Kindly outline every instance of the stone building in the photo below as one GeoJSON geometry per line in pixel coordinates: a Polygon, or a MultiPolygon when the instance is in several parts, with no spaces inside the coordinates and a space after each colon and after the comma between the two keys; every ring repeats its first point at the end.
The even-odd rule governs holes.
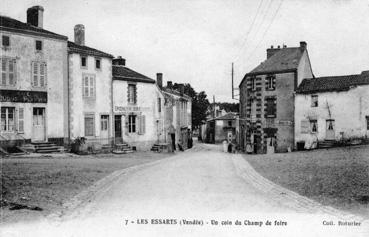
{"type": "Polygon", "coordinates": [[[78,137],[85,137],[88,145],[92,149],[100,149],[102,145],[113,143],[113,128],[112,123],[113,119],[112,106],[112,60],[113,56],[109,54],[85,45],[85,27],[80,24],[75,26],[74,31],[74,42],[68,42],[68,69],[69,89],[68,93],[69,97],[68,103],[69,111],[68,135],[72,140],[78,137]]]}
{"type": "Polygon", "coordinates": [[[318,141],[318,146],[327,145],[327,143],[342,140],[346,140],[356,138],[364,138],[369,136],[369,71],[365,71],[360,74],[354,75],[324,77],[304,79],[296,91],[295,106],[295,141],[305,143],[305,149],[314,148],[318,141]]]}
{"type": "Polygon", "coordinates": [[[240,146],[241,150],[254,153],[279,152],[284,152],[294,147],[294,92],[305,77],[310,79],[313,75],[308,54],[306,42],[300,42],[300,47],[280,47],[267,49],[267,59],[250,72],[245,75],[239,86],[240,90],[240,146]]]}
{"type": "Polygon", "coordinates": [[[162,75],[158,79],[158,84],[162,91],[164,95],[165,100],[164,104],[165,110],[165,141],[171,144],[173,149],[188,149],[188,141],[191,135],[192,129],[192,101],[190,97],[184,93],[184,86],[182,83],[180,86],[180,90],[175,90],[171,81],[168,81],[165,88],[162,83],[162,75]]]}
{"type": "Polygon", "coordinates": [[[63,144],[66,139],[68,118],[67,97],[67,37],[43,29],[43,16],[44,8],[40,6],[35,6],[27,9],[27,23],[22,22],[5,16],[0,16],[1,51],[0,56],[1,72],[0,77],[0,93],[1,123],[0,138],[2,146],[12,145],[27,142],[46,142],[46,141],[63,144]]]}
{"type": "Polygon", "coordinates": [[[163,142],[165,138],[164,129],[164,97],[156,82],[156,81],[125,66],[125,59],[119,57],[113,60],[113,102],[114,124],[114,136],[117,143],[125,143],[134,149],[143,151],[150,150],[155,143],[163,142]]]}
{"type": "Polygon", "coordinates": [[[208,143],[220,143],[224,141],[235,143],[237,142],[238,132],[238,115],[235,113],[231,112],[218,117],[211,119],[210,119],[206,122],[206,126],[202,129],[205,129],[205,136],[203,140],[208,143]]]}

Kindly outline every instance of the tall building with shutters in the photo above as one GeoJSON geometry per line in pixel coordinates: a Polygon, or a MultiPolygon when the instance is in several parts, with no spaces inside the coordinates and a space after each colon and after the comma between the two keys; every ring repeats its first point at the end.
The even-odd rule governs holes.
{"type": "Polygon", "coordinates": [[[0,16],[0,63],[1,67],[0,82],[0,105],[1,109],[0,140],[2,147],[13,146],[20,143],[31,142],[51,142],[62,144],[66,138],[68,117],[67,104],[67,37],[43,29],[43,16],[44,8],[40,6],[35,6],[27,9],[27,23],[5,16],[0,16]]]}
{"type": "Polygon", "coordinates": [[[116,144],[123,143],[127,144],[134,149],[144,151],[150,150],[155,143],[163,142],[165,138],[164,129],[164,97],[154,80],[125,66],[125,59],[118,57],[113,60],[113,68],[112,72],[113,78],[113,102],[114,124],[114,138],[116,144]]]}
{"type": "Polygon", "coordinates": [[[69,98],[68,103],[69,111],[68,136],[72,139],[79,137],[85,137],[87,146],[94,150],[100,150],[103,145],[111,145],[113,142],[113,137],[112,94],[112,60],[113,56],[109,54],[85,45],[85,27],[79,24],[74,27],[74,42],[68,42],[68,68],[69,98]]]}
{"type": "Polygon", "coordinates": [[[241,150],[251,153],[262,153],[285,152],[294,148],[294,117],[295,105],[294,103],[295,91],[304,78],[312,78],[313,76],[306,42],[300,42],[300,47],[280,47],[267,49],[267,59],[250,72],[245,75],[239,86],[240,90],[240,146],[241,150]]]}

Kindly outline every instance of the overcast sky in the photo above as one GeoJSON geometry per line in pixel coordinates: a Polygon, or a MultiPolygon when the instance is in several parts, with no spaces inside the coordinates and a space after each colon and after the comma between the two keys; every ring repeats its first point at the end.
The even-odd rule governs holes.
{"type": "Polygon", "coordinates": [[[291,47],[299,46],[299,41],[306,41],[315,76],[340,75],[359,73],[363,70],[369,70],[369,0],[206,0],[106,0],[102,1],[94,0],[1,0],[0,14],[26,22],[26,8],[41,4],[44,8],[44,29],[67,36],[73,42],[73,28],[75,24],[84,24],[86,31],[86,45],[112,54],[116,56],[120,55],[127,59],[127,66],[154,79],[157,72],[164,73],[164,84],[168,80],[179,83],[189,83],[198,91],[205,90],[210,99],[214,94],[217,101],[231,101],[231,63],[235,62],[235,88],[240,82],[244,74],[250,71],[266,58],[266,48],[285,44],[291,47]]]}

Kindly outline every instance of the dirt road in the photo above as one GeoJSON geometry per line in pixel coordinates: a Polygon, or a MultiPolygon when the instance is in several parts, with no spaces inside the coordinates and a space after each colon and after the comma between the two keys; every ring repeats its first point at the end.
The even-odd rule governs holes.
{"type": "Polygon", "coordinates": [[[72,210],[62,214],[60,218],[50,218],[40,223],[33,223],[6,227],[2,233],[11,236],[29,236],[50,236],[50,231],[55,236],[120,236],[278,236],[368,236],[368,223],[357,217],[321,205],[272,183],[258,175],[241,155],[222,153],[219,146],[205,145],[199,144],[193,149],[164,160],[119,174],[112,178],[94,195],[84,200],[76,200],[80,205],[72,210]]]}

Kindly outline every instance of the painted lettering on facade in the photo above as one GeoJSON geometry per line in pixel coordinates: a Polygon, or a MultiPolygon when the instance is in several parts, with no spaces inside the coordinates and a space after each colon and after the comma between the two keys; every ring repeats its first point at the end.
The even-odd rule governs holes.
{"type": "Polygon", "coordinates": [[[47,103],[48,98],[47,96],[47,92],[31,91],[25,91],[5,90],[0,90],[0,101],[3,102],[7,102],[28,103],[47,103]]]}
{"type": "Polygon", "coordinates": [[[150,107],[146,107],[130,106],[114,106],[114,112],[117,113],[121,113],[134,112],[138,112],[149,111],[150,109],[150,107]]]}

